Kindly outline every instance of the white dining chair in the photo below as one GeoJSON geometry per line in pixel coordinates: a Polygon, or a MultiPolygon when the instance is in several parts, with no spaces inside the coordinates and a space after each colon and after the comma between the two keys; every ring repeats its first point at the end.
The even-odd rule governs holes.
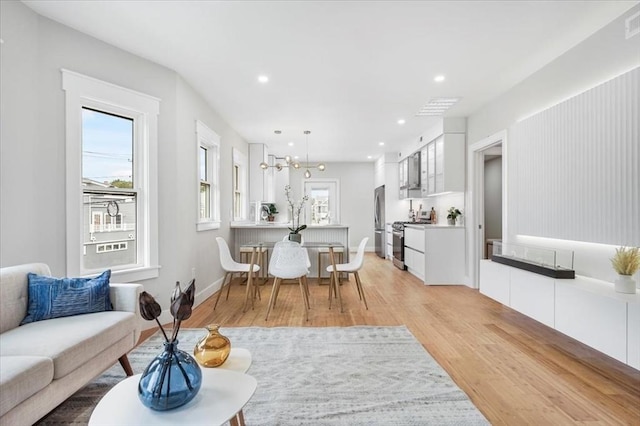
{"type": "MultiPolygon", "coordinates": [[[[366,308],[368,311],[368,306],[358,271],[362,268],[364,260],[364,251],[369,237],[365,237],[360,243],[357,252],[352,261],[345,263],[335,265],[335,271],[333,265],[327,266],[326,271],[331,273],[329,289],[329,308],[331,308],[332,297],[340,291],[337,287],[339,284],[339,276],[341,273],[354,274],[356,281],[356,285],[360,300],[364,302],[366,308]]],[[[340,297],[340,302],[342,305],[342,301],[340,297]]]]}
{"type": "MultiPolygon", "coordinates": [[[[221,237],[216,237],[219,249],[220,261],[222,269],[225,271],[225,275],[214,306],[214,311],[216,308],[228,276],[230,276],[229,282],[227,286],[227,291],[226,300],[228,300],[232,279],[234,274],[249,274],[250,272],[251,264],[236,262],[232,257],[227,242],[221,237]]],[[[252,293],[252,303],[256,293],[260,297],[259,289],[258,286],[252,286],[252,280],[248,279],[246,284],[252,288],[247,287],[247,294],[252,293]]],[[[254,264],[251,270],[252,273],[257,273],[260,269],[260,265],[254,264]]]]}
{"type": "Polygon", "coordinates": [[[267,320],[273,307],[275,307],[280,286],[283,279],[297,279],[301,292],[305,313],[305,318],[308,322],[308,311],[310,308],[309,293],[306,276],[309,272],[309,268],[310,262],[307,250],[298,243],[289,241],[282,241],[275,244],[273,249],[269,266],[270,274],[274,276],[274,280],[268,308],[265,318],[267,320]]]}

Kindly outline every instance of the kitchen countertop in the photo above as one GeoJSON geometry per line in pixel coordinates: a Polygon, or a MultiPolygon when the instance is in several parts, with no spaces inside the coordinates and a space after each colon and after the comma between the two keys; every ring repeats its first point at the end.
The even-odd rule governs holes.
{"type": "Polygon", "coordinates": [[[437,224],[421,224],[417,223],[413,224],[412,223],[408,223],[404,225],[406,227],[424,229],[431,229],[452,228],[457,228],[462,229],[466,228],[462,225],[449,225],[441,224],[443,225],[437,224]]]}
{"type": "MultiPolygon", "coordinates": [[[[290,223],[272,222],[261,222],[260,224],[256,224],[252,222],[232,222],[230,225],[231,228],[251,228],[274,229],[288,229],[291,225],[290,223]]],[[[306,229],[320,229],[343,228],[348,228],[348,225],[336,224],[329,225],[308,225],[306,229]]]]}

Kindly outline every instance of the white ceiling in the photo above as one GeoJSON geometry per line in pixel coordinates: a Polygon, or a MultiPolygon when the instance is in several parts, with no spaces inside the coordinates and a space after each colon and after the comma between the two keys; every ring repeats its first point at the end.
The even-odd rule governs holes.
{"type": "Polygon", "coordinates": [[[33,11],[179,72],[247,142],[268,144],[271,153],[305,155],[304,129],[310,129],[309,154],[311,161],[367,161],[368,154],[376,158],[384,151],[391,152],[422,133],[433,124],[433,118],[414,116],[418,109],[434,96],[454,96],[463,98],[446,116],[466,116],[519,82],[632,7],[638,1],[379,1],[325,2],[315,1],[281,2],[147,1],[24,1],[33,11]],[[270,76],[267,85],[256,81],[259,74],[270,76]],[[432,81],[438,73],[447,76],[443,84],[432,81]],[[401,117],[407,121],[402,127],[396,123],[401,117]],[[276,129],[283,130],[280,136],[273,134],[276,129]]]}

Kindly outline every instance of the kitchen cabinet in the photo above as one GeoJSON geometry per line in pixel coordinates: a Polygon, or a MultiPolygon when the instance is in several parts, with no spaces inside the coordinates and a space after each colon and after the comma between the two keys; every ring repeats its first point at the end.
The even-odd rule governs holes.
{"type": "Polygon", "coordinates": [[[459,285],[464,284],[466,267],[465,262],[465,227],[433,226],[426,225],[424,232],[424,242],[425,264],[424,280],[426,285],[459,285]]]}
{"type": "Polygon", "coordinates": [[[392,228],[392,224],[390,223],[386,223],[385,225],[386,241],[386,258],[391,260],[393,257],[393,247],[392,228]]]}
{"type": "Polygon", "coordinates": [[[426,285],[457,285],[464,284],[465,272],[465,235],[463,227],[412,225],[406,225],[404,231],[405,264],[409,272],[423,280],[426,285]]]}
{"type": "Polygon", "coordinates": [[[399,194],[399,199],[403,199],[407,198],[408,194],[407,190],[408,180],[408,159],[404,159],[398,163],[398,172],[399,194]]]}
{"type": "Polygon", "coordinates": [[[427,144],[421,151],[422,160],[421,181],[421,197],[425,197],[446,192],[463,192],[465,183],[465,135],[461,133],[445,133],[427,144]]]}
{"type": "Polygon", "coordinates": [[[421,165],[421,154],[419,151],[410,155],[399,163],[400,193],[400,199],[409,198],[421,198],[421,175],[420,171],[421,165]]]}
{"type": "Polygon", "coordinates": [[[275,202],[274,185],[274,169],[269,167],[266,171],[260,167],[260,163],[264,162],[268,164],[273,164],[274,160],[274,156],[269,156],[266,145],[254,143],[249,145],[249,197],[250,201],[275,202]]]}
{"type": "Polygon", "coordinates": [[[405,265],[410,273],[422,280],[424,280],[425,261],[425,251],[424,226],[417,225],[417,226],[406,225],[404,231],[404,243],[405,265]]]}

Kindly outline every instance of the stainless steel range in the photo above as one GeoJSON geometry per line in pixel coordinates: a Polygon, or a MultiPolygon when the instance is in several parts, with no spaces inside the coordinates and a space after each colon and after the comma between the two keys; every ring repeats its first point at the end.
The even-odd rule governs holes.
{"type": "Polygon", "coordinates": [[[406,222],[394,222],[392,225],[392,231],[393,263],[395,266],[403,270],[407,269],[404,263],[404,226],[406,222]]]}

